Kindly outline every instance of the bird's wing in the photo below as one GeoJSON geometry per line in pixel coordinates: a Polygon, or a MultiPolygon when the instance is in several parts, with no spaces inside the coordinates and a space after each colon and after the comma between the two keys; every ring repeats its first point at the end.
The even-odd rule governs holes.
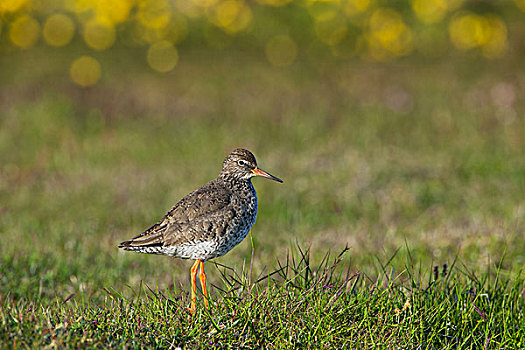
{"type": "Polygon", "coordinates": [[[163,235],[164,241],[164,245],[173,246],[177,246],[192,242],[194,243],[208,241],[216,237],[224,236],[226,232],[229,223],[235,215],[235,210],[230,206],[228,206],[216,211],[208,213],[208,215],[202,216],[190,221],[182,223],[178,223],[168,226],[163,235]]]}
{"type": "Polygon", "coordinates": [[[229,206],[232,200],[233,193],[222,186],[212,181],[201,188],[189,194],[183,198],[174,206],[169,211],[160,221],[129,241],[123,242],[118,246],[122,248],[131,247],[157,247],[162,246],[166,243],[175,245],[194,240],[197,234],[205,234],[209,228],[205,226],[212,220],[218,220],[211,217],[221,218],[221,216],[225,218],[230,217],[229,206]]]}
{"type": "Polygon", "coordinates": [[[231,191],[222,185],[214,181],[212,181],[199,189],[189,194],[180,200],[176,205],[171,208],[165,217],[170,223],[180,223],[189,222],[203,216],[206,216],[213,212],[219,211],[227,206],[231,203],[233,194],[231,191]]]}

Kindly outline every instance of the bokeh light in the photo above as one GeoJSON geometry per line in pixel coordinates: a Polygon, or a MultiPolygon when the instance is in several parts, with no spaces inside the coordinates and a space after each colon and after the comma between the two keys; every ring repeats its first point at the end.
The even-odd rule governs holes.
{"type": "Polygon", "coordinates": [[[230,34],[234,34],[246,29],[252,23],[252,13],[250,7],[240,0],[225,0],[212,7],[207,11],[210,22],[221,28],[230,34]]]}
{"type": "Polygon", "coordinates": [[[266,45],[265,53],[268,60],[272,65],[279,67],[285,67],[291,65],[296,59],[298,50],[297,45],[288,35],[277,35],[270,40],[266,45]]]}
{"type": "Polygon", "coordinates": [[[525,12],[525,0],[514,0],[515,3],[521,11],[525,12]]]}
{"type": "Polygon", "coordinates": [[[504,22],[498,17],[494,15],[489,15],[485,17],[488,24],[489,30],[489,34],[487,39],[485,43],[482,47],[482,54],[486,57],[491,59],[496,58],[500,58],[506,53],[508,45],[507,38],[507,28],[504,22]]]}
{"type": "Polygon", "coordinates": [[[93,49],[101,51],[110,48],[114,43],[116,39],[116,34],[114,25],[108,21],[103,21],[94,19],[85,24],[84,28],[83,37],[87,45],[93,49]]]}
{"type": "Polygon", "coordinates": [[[70,67],[70,75],[72,80],[77,84],[84,87],[91,86],[97,83],[101,76],[101,67],[99,63],[95,58],[88,56],[82,56],[73,61],[70,67]]]}
{"type": "Polygon", "coordinates": [[[482,17],[476,14],[468,13],[457,16],[451,20],[449,27],[449,31],[452,43],[458,48],[462,50],[467,50],[482,45],[486,39],[487,31],[487,27],[485,22],[482,17]]]}
{"type": "Polygon", "coordinates": [[[165,73],[171,71],[176,65],[178,61],[178,53],[176,49],[171,42],[165,41],[160,41],[153,44],[149,47],[147,54],[147,61],[150,67],[155,70],[159,72],[165,73]]]}
{"type": "Polygon", "coordinates": [[[102,0],[94,1],[98,6],[96,7],[97,13],[97,17],[102,20],[106,20],[114,24],[123,23],[129,16],[130,11],[135,2],[136,1],[124,0],[111,0],[110,5],[108,5],[107,1],[102,0]]]}
{"type": "Polygon", "coordinates": [[[380,61],[384,61],[399,56],[409,55],[413,48],[413,38],[411,30],[404,22],[400,14],[395,10],[388,8],[380,8],[375,10],[370,19],[369,25],[370,29],[370,34],[368,37],[369,52],[373,59],[380,61]]]}
{"type": "Polygon", "coordinates": [[[68,45],[72,39],[74,35],[75,25],[71,18],[66,15],[62,14],[56,14],[49,16],[44,25],[43,32],[43,36],[47,44],[58,47],[68,45]]]}
{"type": "Polygon", "coordinates": [[[12,43],[21,48],[28,48],[34,46],[40,34],[40,25],[38,21],[31,17],[27,15],[21,15],[12,22],[9,29],[9,36],[12,43]]]}
{"type": "Polygon", "coordinates": [[[459,50],[468,50],[479,47],[483,55],[488,58],[497,58],[502,56],[506,52],[507,44],[507,29],[505,24],[499,17],[490,14],[485,16],[467,12],[458,15],[451,20],[449,27],[449,34],[452,42],[459,50]]]}
{"type": "Polygon", "coordinates": [[[194,19],[195,18],[199,18],[203,13],[203,9],[198,7],[195,0],[189,0],[187,1],[175,1],[174,4],[174,13],[176,13],[185,17],[194,19]]]}
{"type": "Polygon", "coordinates": [[[0,14],[3,13],[7,13],[11,12],[12,13],[17,11],[29,3],[30,3],[30,0],[3,0],[1,1],[0,2],[0,14]]]}
{"type": "Polygon", "coordinates": [[[448,10],[448,5],[446,0],[412,0],[411,2],[412,8],[414,12],[418,19],[425,23],[436,23],[442,20],[446,14],[448,10]]]}
{"type": "Polygon", "coordinates": [[[169,4],[167,0],[142,0],[138,2],[137,18],[141,25],[148,28],[160,29],[165,27],[169,24],[171,16],[171,9],[169,4]]]}
{"type": "Polygon", "coordinates": [[[144,26],[141,24],[134,26],[132,30],[132,37],[135,42],[141,44],[145,43],[150,44],[157,42],[161,40],[165,40],[175,44],[184,40],[188,34],[188,26],[186,18],[178,14],[173,14],[167,25],[159,27],[149,26],[144,26]]]}
{"type": "Polygon", "coordinates": [[[280,7],[285,5],[291,2],[293,0],[255,0],[259,3],[263,5],[273,6],[276,7],[280,7]]]}
{"type": "Polygon", "coordinates": [[[350,18],[363,13],[364,12],[371,6],[372,2],[372,0],[343,0],[342,7],[343,12],[350,18]]]}
{"type": "MultiPolygon", "coordinates": [[[[80,27],[80,36],[89,48],[98,51],[109,50],[120,40],[123,47],[141,47],[150,51],[154,44],[165,41],[177,46],[189,38],[197,43],[216,48],[247,44],[256,46],[258,51],[267,50],[266,56],[279,63],[279,50],[272,51],[271,38],[280,33],[292,33],[297,40],[314,50],[324,50],[342,59],[359,58],[376,61],[388,61],[415,53],[436,58],[448,53],[449,42],[459,51],[468,51],[468,55],[485,57],[490,59],[502,57],[508,52],[510,34],[517,37],[523,30],[516,19],[513,33],[508,32],[509,7],[518,8],[525,12],[525,0],[514,0],[514,4],[477,5],[464,0],[402,0],[389,7],[383,6],[389,2],[373,0],[126,0],[51,0],[0,0],[0,33],[18,48],[25,49],[35,45],[42,31],[45,42],[51,46],[60,47],[68,45],[75,37],[75,31],[80,27]],[[41,31],[40,18],[43,24],[41,31]]],[[[293,57],[294,45],[284,57],[293,57]]]]}
{"type": "Polygon", "coordinates": [[[130,11],[137,1],[133,0],[113,0],[109,1],[101,0],[67,0],[65,6],[68,10],[76,13],[84,21],[87,19],[95,19],[102,22],[108,22],[114,24],[122,23],[129,18],[130,11]]]}
{"type": "Polygon", "coordinates": [[[215,5],[219,0],[190,0],[189,2],[198,7],[202,9],[206,9],[210,7],[215,5]]]}

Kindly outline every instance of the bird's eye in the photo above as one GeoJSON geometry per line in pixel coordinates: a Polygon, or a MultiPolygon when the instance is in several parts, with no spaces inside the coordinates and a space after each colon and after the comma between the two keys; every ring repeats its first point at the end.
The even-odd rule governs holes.
{"type": "Polygon", "coordinates": [[[244,160],[239,160],[238,163],[240,166],[245,166],[249,164],[244,160]]]}

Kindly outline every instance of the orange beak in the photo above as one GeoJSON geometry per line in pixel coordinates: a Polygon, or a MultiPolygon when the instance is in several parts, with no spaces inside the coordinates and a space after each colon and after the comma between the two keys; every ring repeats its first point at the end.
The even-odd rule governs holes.
{"type": "Polygon", "coordinates": [[[264,177],[278,182],[282,183],[284,182],[280,179],[260,169],[256,167],[257,168],[252,169],[251,172],[257,176],[259,176],[264,177]]]}

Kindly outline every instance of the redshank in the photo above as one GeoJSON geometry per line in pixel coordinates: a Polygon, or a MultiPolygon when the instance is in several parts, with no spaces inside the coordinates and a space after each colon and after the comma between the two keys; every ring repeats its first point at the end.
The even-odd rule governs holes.
{"type": "Polygon", "coordinates": [[[225,254],[244,239],[255,222],[257,214],[257,197],[256,192],[251,182],[251,177],[260,176],[283,183],[282,180],[258,168],[254,155],[248,150],[239,148],[232,151],[224,160],[222,170],[216,179],[187,195],[174,205],[160,221],[139,235],[118,245],[125,250],[143,253],[165,255],[185,259],[196,260],[191,269],[191,304],[190,313],[194,313],[196,309],[196,281],[198,270],[200,269],[199,277],[204,298],[204,305],[208,309],[208,298],[204,262],[225,254]]]}

